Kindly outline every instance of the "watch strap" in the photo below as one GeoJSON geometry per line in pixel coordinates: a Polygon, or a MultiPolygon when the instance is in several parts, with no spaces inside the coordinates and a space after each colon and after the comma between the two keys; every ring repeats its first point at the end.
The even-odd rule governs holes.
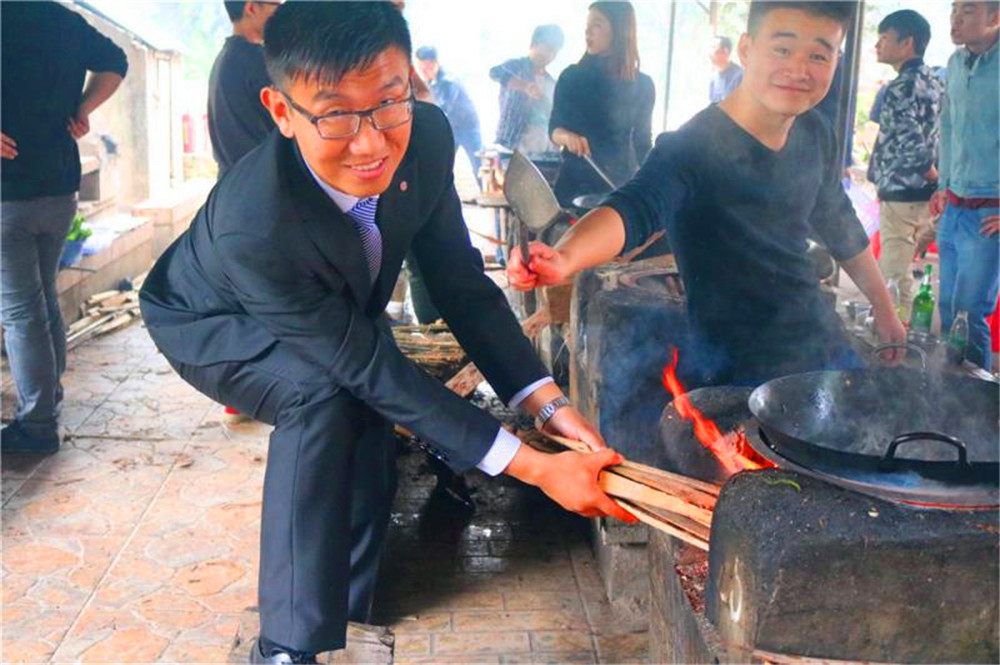
{"type": "Polygon", "coordinates": [[[560,396],[548,402],[541,407],[537,414],[537,418],[543,426],[556,412],[560,408],[571,405],[569,399],[564,396],[560,396]]]}

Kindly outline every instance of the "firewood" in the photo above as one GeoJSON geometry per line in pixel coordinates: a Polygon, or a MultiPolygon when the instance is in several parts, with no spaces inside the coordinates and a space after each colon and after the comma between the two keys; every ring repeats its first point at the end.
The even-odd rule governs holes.
{"type": "Polygon", "coordinates": [[[462,368],[459,372],[446,382],[445,387],[462,397],[466,397],[472,393],[483,380],[483,377],[474,363],[469,363],[462,368]]]}
{"type": "Polygon", "coordinates": [[[674,526],[681,529],[706,541],[710,540],[710,527],[680,515],[661,510],[644,504],[636,503],[637,507],[641,508],[660,518],[674,526]]]}
{"type": "Polygon", "coordinates": [[[717,501],[717,494],[712,494],[696,489],[685,483],[681,483],[641,471],[633,468],[627,464],[613,467],[616,474],[656,489],[667,491],[690,504],[712,511],[717,501]]]}
{"type": "MultiPolygon", "coordinates": [[[[680,484],[712,496],[718,496],[719,488],[713,484],[696,479],[666,471],[657,468],[626,460],[621,466],[652,477],[671,485],[680,484]]],[[[582,442],[555,435],[544,433],[544,435],[565,447],[582,452],[589,452],[589,448],[582,442]]]]}
{"type": "Polygon", "coordinates": [[[94,323],[94,318],[92,317],[84,316],[67,327],[67,333],[72,334],[94,323]]]}
{"type": "Polygon", "coordinates": [[[621,507],[644,523],[692,545],[704,551],[708,551],[708,541],[671,524],[657,515],[630,502],[619,499],[612,499],[621,507]]]}
{"type": "Polygon", "coordinates": [[[714,497],[718,497],[720,489],[718,485],[653,467],[643,464],[626,460],[623,464],[626,468],[655,477],[662,481],[682,484],[714,497]]]}
{"type": "Polygon", "coordinates": [[[124,293],[116,289],[109,290],[100,292],[93,294],[86,299],[86,303],[91,306],[100,304],[105,301],[120,295],[124,293]]]}
{"type": "Polygon", "coordinates": [[[108,314],[88,320],[91,321],[85,326],[75,331],[71,334],[67,336],[67,348],[72,348],[84,340],[95,334],[103,326],[109,323],[115,318],[115,314],[108,314]]]}
{"type": "Polygon", "coordinates": [[[689,503],[665,491],[656,489],[629,479],[617,474],[614,467],[610,467],[599,473],[598,484],[605,493],[623,499],[655,507],[686,517],[707,527],[711,526],[712,512],[689,503]]]}
{"type": "Polygon", "coordinates": [[[634,258],[642,253],[660,239],[666,232],[661,230],[654,233],[641,245],[634,248],[619,258],[617,262],[624,264],[630,263],[634,258]]]}
{"type": "MultiPolygon", "coordinates": [[[[465,366],[444,385],[461,397],[466,397],[471,394],[484,378],[472,362],[465,366]]],[[[528,339],[533,339],[550,321],[548,311],[541,308],[521,323],[522,331],[528,339]]]]}
{"type": "Polygon", "coordinates": [[[107,333],[118,329],[130,323],[133,319],[132,313],[125,313],[119,314],[110,321],[103,325],[95,331],[98,335],[107,333]]]}

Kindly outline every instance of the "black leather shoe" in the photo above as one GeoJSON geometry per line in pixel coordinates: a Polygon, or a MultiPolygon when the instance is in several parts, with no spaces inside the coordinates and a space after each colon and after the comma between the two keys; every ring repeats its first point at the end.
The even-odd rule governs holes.
{"type": "Polygon", "coordinates": [[[308,652],[301,652],[285,649],[279,646],[264,646],[262,642],[269,642],[265,639],[258,638],[253,641],[250,647],[248,662],[253,665],[317,664],[316,655],[308,652]],[[270,655],[265,655],[263,648],[270,655]]]}
{"type": "Polygon", "coordinates": [[[57,431],[47,436],[39,437],[28,433],[19,422],[15,421],[4,427],[0,432],[0,449],[2,453],[33,454],[51,454],[59,451],[60,439],[57,431]]]}

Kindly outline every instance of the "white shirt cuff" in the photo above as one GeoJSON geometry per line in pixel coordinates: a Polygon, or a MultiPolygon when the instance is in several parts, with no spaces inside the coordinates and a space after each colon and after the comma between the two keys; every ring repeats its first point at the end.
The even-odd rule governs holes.
{"type": "Polygon", "coordinates": [[[526,397],[542,386],[549,383],[554,383],[554,379],[551,377],[546,377],[534,382],[515,394],[508,404],[509,409],[516,409],[526,397]]]}
{"type": "Polygon", "coordinates": [[[503,472],[511,462],[521,444],[520,440],[514,435],[501,427],[490,449],[477,465],[480,470],[491,476],[496,476],[503,472]]]}

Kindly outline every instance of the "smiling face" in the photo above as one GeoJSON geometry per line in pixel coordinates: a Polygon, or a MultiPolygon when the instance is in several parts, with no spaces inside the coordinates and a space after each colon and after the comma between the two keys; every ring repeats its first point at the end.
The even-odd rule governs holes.
{"type": "Polygon", "coordinates": [[[595,9],[590,9],[588,13],[585,36],[587,53],[594,55],[599,55],[608,52],[613,44],[614,38],[612,27],[610,22],[606,16],[601,12],[595,9]]]}
{"type": "Polygon", "coordinates": [[[743,34],[739,46],[739,54],[745,70],[743,84],[760,111],[786,117],[794,117],[806,112],[823,99],[829,89],[836,68],[839,47],[844,31],[840,23],[830,18],[814,15],[795,9],[775,9],[765,15],[755,35],[743,34]]]}
{"type": "MultiPolygon", "coordinates": [[[[352,137],[333,139],[322,139],[311,121],[290,106],[282,93],[273,88],[264,88],[261,99],[269,109],[276,124],[283,135],[296,141],[306,161],[316,174],[335,189],[357,197],[373,196],[387,189],[408,147],[413,121],[386,130],[376,130],[369,118],[363,118],[358,133],[352,137]]],[[[314,115],[322,115],[337,111],[363,111],[387,102],[404,100],[410,96],[409,74],[410,62],[402,50],[392,47],[378,55],[369,66],[348,73],[335,85],[322,84],[314,80],[296,79],[285,84],[284,91],[294,102],[314,115]]]]}

